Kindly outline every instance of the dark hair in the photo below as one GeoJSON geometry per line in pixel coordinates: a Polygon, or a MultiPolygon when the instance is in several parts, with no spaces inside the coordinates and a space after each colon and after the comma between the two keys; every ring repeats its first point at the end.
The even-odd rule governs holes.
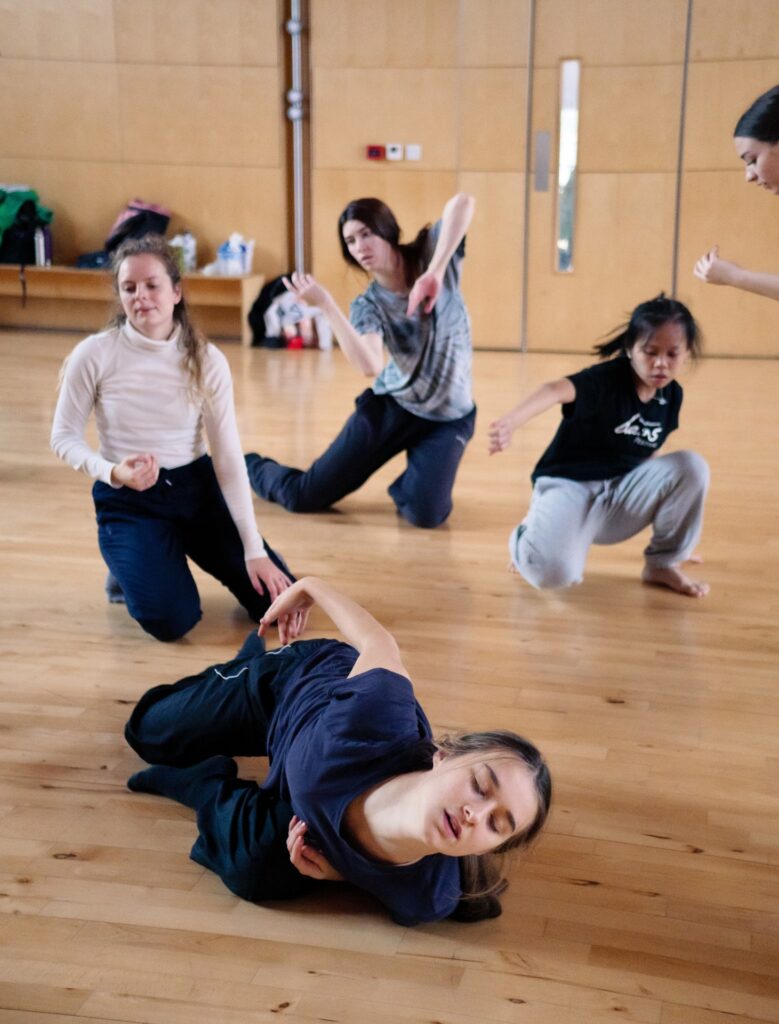
{"type": "MultiPolygon", "coordinates": [[[[122,263],[128,257],[140,255],[151,255],[159,261],[174,287],[181,287],[181,274],[179,265],[171,249],[162,236],[155,234],[148,234],[140,238],[126,240],[114,252],[111,265],[114,291],[118,295],[118,277],[122,263]]],[[[202,364],[207,344],[206,339],[192,322],[183,292],[181,298],[174,308],[173,315],[174,322],[180,327],[180,343],[185,352],[184,365],[190,375],[193,393],[203,394],[202,364]]],[[[120,306],[109,321],[108,327],[121,326],[127,321],[127,315],[120,306]]]]}
{"type": "Polygon", "coordinates": [[[667,323],[679,323],[683,326],[689,352],[693,359],[698,359],[701,351],[701,342],[700,331],[696,322],[689,310],[682,302],[666,297],[662,291],[658,296],[638,305],[630,315],[628,322],[616,328],[608,340],[594,347],[594,351],[603,359],[616,355],[627,355],[638,341],[648,339],[661,327],[667,323]]]}
{"type": "Polygon", "coordinates": [[[538,749],[528,741],[516,734],[508,731],[492,731],[445,736],[437,742],[439,750],[452,757],[474,754],[506,756],[520,761],[528,770],[534,783],[537,800],[537,811],[531,823],[521,832],[513,836],[490,853],[478,855],[470,855],[460,858],[460,876],[461,898],[453,917],[462,921],[475,921],[499,916],[501,909],[499,897],[508,884],[502,873],[501,855],[531,843],[541,830],[548,816],[552,795],[552,782],[548,767],[538,749]]]}
{"type": "Polygon", "coordinates": [[[752,138],[772,145],[779,142],[779,86],[775,86],[757,98],[739,119],[734,130],[734,137],[752,138]]]}
{"type": "Polygon", "coordinates": [[[424,270],[429,260],[427,249],[427,241],[430,225],[423,227],[412,242],[400,244],[401,231],[393,212],[382,200],[368,197],[355,200],[349,203],[340,215],[338,222],[338,237],[343,257],[346,262],[362,270],[359,264],[349,252],[343,236],[343,227],[350,220],[360,221],[374,234],[388,242],[403,260],[406,283],[409,287],[424,270]]]}

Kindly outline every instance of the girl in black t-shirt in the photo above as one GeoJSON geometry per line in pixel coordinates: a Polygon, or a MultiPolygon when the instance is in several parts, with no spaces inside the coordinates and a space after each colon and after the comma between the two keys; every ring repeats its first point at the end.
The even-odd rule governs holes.
{"type": "Polygon", "coordinates": [[[580,582],[590,544],[617,544],[652,524],[654,533],[645,551],[644,582],[664,586],[687,596],[703,597],[709,585],[689,579],[680,566],[690,558],[699,537],[709,473],[705,460],[695,452],[683,451],[651,458],[677,426],[683,393],[675,378],[688,357],[699,355],[700,341],[696,322],[685,305],[661,295],[636,307],[627,325],[596,350],[604,362],[567,377],[546,383],[489,426],[489,453],[504,451],[516,429],[557,403],[561,403],[563,417],[555,436],[532,473],[534,488],[529,513],[510,535],[509,546],[512,565],[535,588],[561,587],[580,582]]]}

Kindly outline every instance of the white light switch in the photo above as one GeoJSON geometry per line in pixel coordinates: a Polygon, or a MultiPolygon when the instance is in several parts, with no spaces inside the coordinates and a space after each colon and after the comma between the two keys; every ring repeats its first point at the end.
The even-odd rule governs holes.
{"type": "Polygon", "coordinates": [[[407,144],[405,147],[405,158],[409,161],[420,161],[422,158],[422,146],[418,144],[407,144]]]}
{"type": "Polygon", "coordinates": [[[386,143],[386,159],[389,161],[401,161],[403,158],[403,145],[399,143],[386,143]]]}

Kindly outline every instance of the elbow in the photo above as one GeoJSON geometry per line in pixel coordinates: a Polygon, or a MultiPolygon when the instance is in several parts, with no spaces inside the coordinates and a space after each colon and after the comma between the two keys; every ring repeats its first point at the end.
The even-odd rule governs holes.
{"type": "Polygon", "coordinates": [[[373,378],[379,375],[383,367],[383,363],[380,359],[366,363],[363,367],[363,375],[367,378],[373,378]]]}

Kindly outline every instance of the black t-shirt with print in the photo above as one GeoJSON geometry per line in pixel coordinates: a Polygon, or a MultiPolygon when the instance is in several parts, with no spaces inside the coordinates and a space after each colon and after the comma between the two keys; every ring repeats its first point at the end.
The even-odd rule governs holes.
{"type": "Polygon", "coordinates": [[[552,441],[533,471],[532,481],[542,476],[562,477],[579,481],[604,480],[623,475],[635,468],[661,447],[669,433],[676,429],[683,395],[682,388],[674,381],[662,389],[648,403],[641,402],[637,394],[629,359],[620,356],[568,376],[576,390],[575,400],[562,406],[562,420],[552,441]]]}

